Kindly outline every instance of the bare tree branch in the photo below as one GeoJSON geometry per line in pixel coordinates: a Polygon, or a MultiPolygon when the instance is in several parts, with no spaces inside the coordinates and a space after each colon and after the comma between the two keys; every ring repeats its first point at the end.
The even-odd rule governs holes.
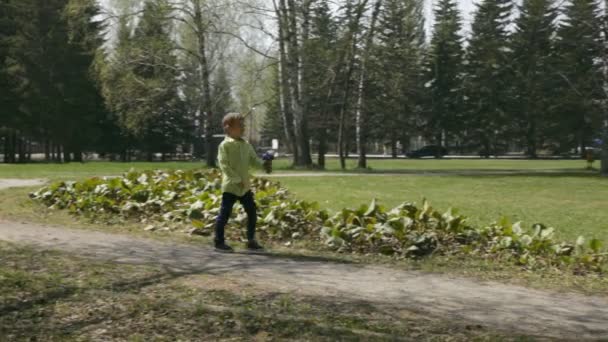
{"type": "Polygon", "coordinates": [[[263,52],[252,46],[244,39],[238,35],[231,32],[221,31],[214,31],[213,33],[225,35],[235,38],[241,42],[244,46],[258,54],[265,57],[266,58],[275,60],[277,58],[273,56],[268,55],[268,54],[263,52]]]}

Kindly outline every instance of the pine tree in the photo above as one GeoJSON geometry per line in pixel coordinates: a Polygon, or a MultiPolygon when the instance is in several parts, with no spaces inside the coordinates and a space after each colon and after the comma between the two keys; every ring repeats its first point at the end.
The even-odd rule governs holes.
{"type": "Polygon", "coordinates": [[[261,144],[265,146],[271,145],[272,139],[277,139],[284,144],[286,140],[283,122],[280,111],[280,106],[278,93],[279,89],[278,71],[276,67],[274,67],[272,75],[272,86],[269,87],[269,97],[273,100],[266,106],[266,110],[260,133],[261,137],[261,144]]]}
{"type": "Polygon", "coordinates": [[[9,57],[6,61],[7,68],[10,72],[9,76],[12,81],[11,86],[20,111],[12,113],[9,121],[11,125],[10,148],[10,155],[9,162],[15,162],[14,153],[19,155],[18,161],[25,161],[25,154],[23,150],[24,139],[34,136],[53,141],[55,146],[63,145],[63,138],[59,133],[60,123],[64,114],[62,110],[63,101],[61,83],[67,79],[62,76],[63,63],[66,52],[67,28],[61,14],[67,1],[61,0],[52,0],[41,3],[31,0],[13,1],[8,3],[12,11],[14,27],[14,34],[11,38],[7,51],[9,57]]]}
{"type": "MultiPolygon", "coordinates": [[[[310,35],[305,47],[307,55],[306,59],[309,63],[306,67],[306,71],[310,80],[307,91],[309,99],[308,108],[311,135],[317,142],[318,157],[317,164],[324,169],[328,142],[332,139],[328,134],[328,130],[337,130],[337,121],[334,115],[338,98],[335,87],[338,75],[335,73],[342,61],[337,60],[340,55],[336,49],[338,34],[338,25],[330,9],[328,1],[324,0],[316,3],[312,9],[310,35]]],[[[276,132],[276,117],[280,118],[279,103],[273,103],[269,109],[266,128],[277,137],[285,137],[285,132],[276,132]]]]}
{"type": "Polygon", "coordinates": [[[553,39],[555,32],[556,11],[551,0],[525,0],[519,8],[519,15],[515,22],[516,29],[512,36],[511,46],[514,75],[513,82],[513,94],[511,107],[514,111],[513,119],[516,120],[517,135],[525,137],[526,154],[534,159],[537,155],[537,150],[546,133],[546,129],[555,118],[552,114],[553,102],[555,101],[553,72],[554,72],[553,39]]]}
{"type": "Polygon", "coordinates": [[[465,97],[467,108],[467,118],[466,122],[468,141],[472,146],[481,146],[481,153],[487,157],[491,152],[496,150],[498,145],[505,142],[510,131],[509,96],[510,82],[512,75],[509,57],[508,36],[507,27],[512,5],[510,0],[485,0],[475,6],[477,7],[471,29],[472,33],[470,38],[465,60],[466,70],[465,85],[465,97]]]}
{"type": "Polygon", "coordinates": [[[215,75],[212,90],[212,103],[213,107],[212,111],[215,115],[212,116],[211,123],[211,129],[214,135],[223,133],[223,129],[221,124],[223,116],[229,112],[235,111],[235,105],[232,93],[232,89],[226,67],[224,64],[220,64],[215,75]]]}
{"type": "Polygon", "coordinates": [[[558,113],[559,123],[553,133],[560,141],[563,149],[577,147],[584,153],[585,147],[589,145],[601,126],[601,115],[599,103],[605,97],[602,89],[603,81],[600,59],[603,52],[601,37],[601,22],[598,2],[594,0],[573,0],[564,7],[563,18],[558,29],[556,47],[558,64],[556,73],[557,77],[559,109],[558,113]]]}
{"type": "Polygon", "coordinates": [[[10,129],[13,125],[11,120],[18,112],[18,104],[16,100],[16,94],[14,93],[10,75],[7,66],[7,61],[10,44],[9,40],[15,33],[14,26],[15,28],[14,17],[12,8],[13,4],[11,0],[0,0],[0,142],[3,146],[0,147],[4,149],[4,161],[9,162],[11,152],[10,145],[10,129]]]}
{"type": "Polygon", "coordinates": [[[463,56],[462,37],[460,33],[462,28],[461,19],[457,4],[454,0],[440,0],[434,12],[435,16],[435,21],[431,43],[426,62],[426,78],[425,86],[428,92],[428,116],[425,129],[427,135],[433,139],[436,145],[443,146],[443,136],[458,138],[464,129],[463,125],[462,100],[462,66],[463,56]]]}
{"type": "Polygon", "coordinates": [[[56,160],[82,160],[82,150],[86,147],[91,149],[95,147],[96,123],[102,114],[99,94],[90,72],[98,49],[102,42],[100,33],[102,29],[98,22],[93,20],[98,14],[97,4],[91,0],[51,0],[40,3],[32,0],[4,2],[11,11],[13,34],[5,51],[10,56],[4,60],[11,81],[10,88],[14,96],[13,101],[18,103],[19,111],[12,111],[10,120],[11,130],[11,149],[17,149],[20,161],[24,161],[28,154],[24,146],[34,139],[44,142],[47,147],[46,153],[49,158],[49,145],[53,143],[56,160]]]}
{"type": "Polygon", "coordinates": [[[422,1],[387,0],[384,4],[379,17],[378,38],[378,45],[370,67],[376,70],[369,75],[377,79],[370,81],[375,84],[370,86],[370,91],[375,87],[377,91],[371,92],[367,96],[375,96],[366,101],[380,114],[370,120],[381,123],[385,143],[390,143],[393,157],[398,157],[397,142],[407,143],[415,124],[415,119],[419,112],[422,77],[422,57],[424,53],[424,18],[422,14],[422,1]]]}
{"type": "Polygon", "coordinates": [[[71,0],[64,9],[63,18],[65,18],[68,31],[68,45],[65,51],[65,57],[63,61],[62,72],[64,79],[61,85],[63,92],[64,100],[61,130],[59,134],[64,135],[64,145],[67,162],[73,157],[74,161],[82,162],[83,158],[82,154],[85,149],[91,150],[96,148],[102,135],[99,125],[105,120],[107,114],[104,109],[102,97],[93,77],[94,63],[103,43],[102,34],[103,26],[95,19],[100,12],[95,0],[71,0]]]}
{"type": "Polygon", "coordinates": [[[120,25],[116,50],[110,60],[102,78],[104,82],[104,95],[109,106],[114,112],[119,113],[119,123],[126,133],[138,142],[141,149],[147,152],[147,158],[152,160],[153,152],[172,153],[177,145],[189,143],[192,138],[194,119],[188,116],[183,102],[178,95],[178,78],[180,70],[177,65],[177,59],[174,54],[175,46],[169,35],[169,25],[168,18],[169,8],[166,1],[158,0],[146,3],[140,20],[132,35],[127,22],[123,20],[120,25]]]}

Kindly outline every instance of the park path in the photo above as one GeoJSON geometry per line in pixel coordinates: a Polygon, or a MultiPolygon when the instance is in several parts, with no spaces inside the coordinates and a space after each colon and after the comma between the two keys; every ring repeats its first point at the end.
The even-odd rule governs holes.
{"type": "Polygon", "coordinates": [[[259,173],[254,176],[270,178],[313,177],[338,177],[361,176],[458,176],[548,176],[553,175],[557,176],[576,175],[591,175],[592,173],[583,169],[579,170],[574,169],[558,170],[553,170],[547,169],[537,170],[533,169],[527,170],[489,169],[485,170],[424,170],[416,169],[408,170],[401,169],[397,170],[378,170],[370,172],[336,172],[332,171],[304,172],[295,171],[285,172],[279,172],[268,174],[259,173]]]}
{"type": "MultiPolygon", "coordinates": [[[[507,333],[520,333],[543,337],[572,340],[589,339],[608,340],[608,296],[594,297],[571,293],[547,292],[493,282],[480,282],[468,279],[413,271],[401,271],[380,266],[341,263],[315,258],[291,258],[286,256],[243,253],[224,254],[216,252],[208,246],[200,246],[161,241],[126,235],[0,220],[0,240],[30,245],[43,249],[54,249],[78,254],[87,257],[121,263],[163,266],[168,271],[189,274],[218,274],[231,276],[259,285],[270,290],[292,292],[304,295],[339,297],[345,300],[352,299],[390,308],[414,310],[440,318],[501,330],[507,333]]],[[[0,182],[6,186],[10,181],[0,182]]]]}
{"type": "Polygon", "coordinates": [[[1,179],[0,177],[0,190],[3,189],[13,187],[23,187],[32,186],[43,185],[46,181],[47,180],[39,179],[1,179]]]}

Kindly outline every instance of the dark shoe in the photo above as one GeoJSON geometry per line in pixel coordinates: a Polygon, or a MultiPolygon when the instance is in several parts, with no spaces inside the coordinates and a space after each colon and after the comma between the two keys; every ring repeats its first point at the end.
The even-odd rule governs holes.
{"type": "Polygon", "coordinates": [[[263,250],[264,248],[263,246],[259,245],[257,241],[256,240],[252,240],[247,243],[247,249],[252,250],[263,250]]]}
{"type": "Polygon", "coordinates": [[[233,248],[228,245],[224,243],[216,243],[215,245],[215,249],[219,251],[226,252],[233,252],[233,248]]]}

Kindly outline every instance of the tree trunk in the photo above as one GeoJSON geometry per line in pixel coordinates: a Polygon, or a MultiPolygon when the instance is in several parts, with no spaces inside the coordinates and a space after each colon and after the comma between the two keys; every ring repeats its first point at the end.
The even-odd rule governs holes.
{"type": "Polygon", "coordinates": [[[363,101],[368,59],[372,47],[375,25],[381,6],[382,0],[377,0],[372,15],[369,31],[366,39],[366,43],[364,53],[361,64],[361,68],[358,87],[358,96],[356,108],[356,137],[358,157],[358,168],[364,169],[367,168],[366,148],[367,140],[366,113],[363,107],[363,101]]]}
{"type": "MultiPolygon", "coordinates": [[[[297,47],[299,61],[298,66],[298,84],[297,88],[299,92],[298,96],[301,110],[299,119],[299,123],[296,127],[299,131],[299,138],[300,152],[298,166],[311,167],[313,163],[311,155],[310,138],[308,128],[309,93],[310,89],[309,82],[309,73],[307,72],[309,68],[309,63],[307,57],[307,53],[305,50],[305,43],[309,40],[310,18],[310,6],[312,2],[309,0],[305,0],[302,5],[300,11],[303,17],[302,30],[301,45],[297,47]]],[[[295,1],[291,0],[295,5],[295,1]]]]}
{"type": "Polygon", "coordinates": [[[603,148],[601,154],[601,159],[600,174],[604,176],[608,176],[608,141],[604,141],[607,139],[605,138],[604,137],[603,148]]]}
{"type": "Polygon", "coordinates": [[[327,151],[327,133],[325,128],[322,128],[320,134],[319,142],[318,157],[318,164],[321,169],[325,169],[325,155],[327,151]]]}
{"type": "Polygon", "coordinates": [[[531,158],[535,159],[537,158],[537,154],[536,131],[536,125],[533,118],[529,118],[528,122],[527,133],[527,155],[531,158]]]}
{"type": "Polygon", "coordinates": [[[26,161],[26,148],[24,139],[21,137],[19,137],[17,141],[18,157],[18,163],[25,163],[26,161]]]}
{"type": "Polygon", "coordinates": [[[490,144],[489,139],[488,139],[484,136],[482,139],[482,143],[484,150],[483,152],[486,159],[489,159],[491,151],[490,150],[490,144]]]}
{"type": "Polygon", "coordinates": [[[48,139],[45,139],[44,146],[45,162],[49,162],[51,161],[50,148],[50,139],[46,138],[48,139]]]}
{"type": "Polygon", "coordinates": [[[4,138],[4,154],[3,159],[4,163],[10,163],[10,133],[7,133],[4,138]]]}
{"type": "Polygon", "coordinates": [[[583,127],[581,127],[579,134],[579,135],[580,155],[582,159],[586,158],[586,137],[585,133],[584,122],[582,123],[583,127]]]}
{"type": "Polygon", "coordinates": [[[275,4],[275,11],[277,16],[278,24],[279,36],[278,40],[279,44],[279,62],[278,66],[279,70],[279,83],[278,85],[280,110],[287,143],[293,155],[293,164],[295,165],[299,157],[298,145],[294,138],[293,115],[291,111],[291,104],[288,96],[289,92],[287,63],[288,65],[287,48],[286,44],[288,33],[288,26],[286,22],[288,17],[285,1],[281,0],[277,8],[275,4]]]}
{"type": "MultiPolygon", "coordinates": [[[[289,100],[291,108],[295,138],[295,142],[298,147],[298,157],[294,156],[294,165],[308,167],[312,165],[307,127],[306,105],[303,100],[305,90],[302,70],[303,52],[301,45],[298,44],[297,15],[296,14],[297,8],[295,0],[287,0],[288,5],[283,13],[286,13],[287,25],[286,24],[288,42],[287,59],[287,67],[286,71],[289,100]]],[[[307,18],[305,6],[303,6],[305,19],[302,28],[302,40],[306,39],[307,31],[307,18]]],[[[281,0],[282,6],[285,6],[285,1],[281,0]]]]}
{"type": "MultiPolygon", "coordinates": [[[[435,138],[436,140],[436,145],[440,147],[444,146],[443,145],[443,135],[441,129],[439,129],[439,131],[436,136],[435,138]]],[[[439,150],[441,149],[437,149],[435,154],[435,158],[440,158],[441,151],[439,150]]]]}
{"type": "Polygon", "coordinates": [[[394,160],[395,159],[398,157],[397,138],[393,135],[391,138],[390,144],[391,146],[391,156],[394,160]]]}
{"type": "Polygon", "coordinates": [[[341,169],[344,170],[346,169],[345,159],[344,148],[344,127],[345,121],[344,106],[346,105],[342,105],[343,108],[340,113],[340,118],[338,134],[338,151],[340,162],[341,169]]]}
{"type": "Polygon", "coordinates": [[[212,116],[213,118],[210,84],[210,69],[206,53],[207,47],[206,35],[208,30],[206,26],[201,5],[199,1],[192,1],[194,16],[194,24],[196,27],[196,31],[198,42],[198,55],[200,67],[200,82],[202,99],[199,103],[199,114],[203,120],[203,126],[205,139],[206,159],[206,163],[208,167],[216,167],[216,160],[214,151],[212,151],[213,147],[213,130],[211,126],[213,123],[212,116]]]}
{"type": "Polygon", "coordinates": [[[83,161],[83,154],[81,149],[79,148],[81,147],[76,147],[73,152],[73,158],[74,162],[77,162],[82,163],[83,161]]]}
{"type": "Polygon", "coordinates": [[[26,162],[30,163],[32,160],[32,142],[29,138],[27,141],[26,150],[26,162]]]}
{"type": "Polygon", "coordinates": [[[18,136],[16,131],[14,130],[13,129],[11,136],[11,141],[10,158],[10,162],[12,163],[16,163],[17,161],[16,157],[18,145],[18,136]]]}
{"type": "Polygon", "coordinates": [[[55,147],[54,143],[50,140],[49,141],[49,152],[50,158],[49,162],[54,162],[56,157],[55,152],[55,147]]]}
{"type": "Polygon", "coordinates": [[[72,162],[71,149],[71,148],[65,145],[63,147],[63,159],[65,163],[70,163],[72,162]]]}
{"type": "Polygon", "coordinates": [[[405,155],[408,150],[409,150],[410,138],[404,133],[401,137],[401,142],[402,144],[400,153],[402,154],[400,155],[405,155]]]}
{"type": "Polygon", "coordinates": [[[347,112],[351,81],[355,61],[357,40],[356,36],[359,29],[360,20],[362,16],[368,0],[364,0],[360,2],[353,20],[352,25],[348,25],[353,28],[349,32],[348,49],[345,55],[345,61],[347,66],[343,89],[339,119],[338,146],[341,167],[344,171],[346,167],[345,161],[346,155],[344,150],[345,146],[344,136],[346,111],[347,112]]]}
{"type": "Polygon", "coordinates": [[[62,163],[63,160],[62,155],[62,146],[59,144],[55,144],[56,154],[56,162],[58,163],[62,163]]]}

